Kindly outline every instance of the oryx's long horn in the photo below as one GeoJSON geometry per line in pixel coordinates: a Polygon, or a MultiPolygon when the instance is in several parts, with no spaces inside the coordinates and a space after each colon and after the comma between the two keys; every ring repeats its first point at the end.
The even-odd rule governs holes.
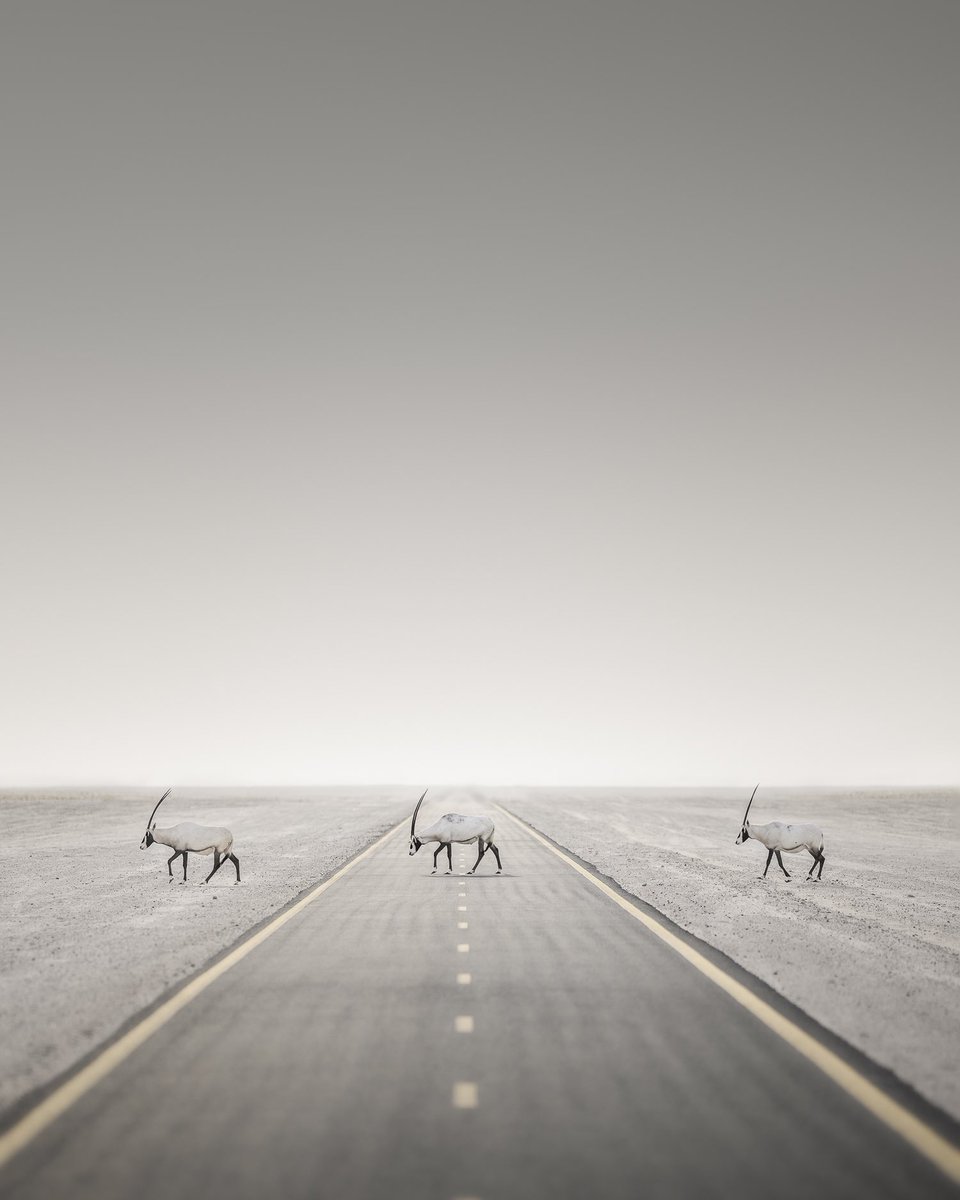
{"type": "Polygon", "coordinates": [[[745,825],[750,808],[759,786],[759,784],[755,787],[748,804],[744,816],[743,820],[742,825],[745,825]]]}
{"type": "Polygon", "coordinates": [[[172,791],[172,787],[166,791],[157,803],[147,823],[147,829],[150,829],[157,810],[170,793],[172,791]]]}
{"type": "Polygon", "coordinates": [[[427,795],[428,788],[420,797],[414,810],[411,825],[411,837],[415,836],[415,825],[417,814],[425,796],[427,795]]]}

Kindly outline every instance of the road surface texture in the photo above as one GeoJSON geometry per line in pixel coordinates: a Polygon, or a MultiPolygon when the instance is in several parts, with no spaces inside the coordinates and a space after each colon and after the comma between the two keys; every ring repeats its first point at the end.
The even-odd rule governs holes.
{"type": "MultiPolygon", "coordinates": [[[[186,1194],[235,1200],[358,1197],[373,1200],[691,1197],[945,1197],[959,1194],[956,1184],[670,946],[518,824],[497,815],[504,875],[488,854],[475,877],[432,875],[429,847],[411,861],[400,829],[216,978],[7,1162],[0,1172],[0,1195],[6,1200],[163,1200],[186,1194]]],[[[455,872],[473,866],[474,850],[454,851],[455,872]]]]}

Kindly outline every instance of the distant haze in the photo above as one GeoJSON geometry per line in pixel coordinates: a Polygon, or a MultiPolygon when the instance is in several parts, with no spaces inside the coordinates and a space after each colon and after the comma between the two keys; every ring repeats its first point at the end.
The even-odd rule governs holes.
{"type": "Polygon", "coordinates": [[[4,256],[0,285],[0,782],[254,783],[467,780],[491,783],[958,783],[960,343],[960,4],[871,0],[350,2],[31,3],[5,4],[0,20],[4,256]]]}

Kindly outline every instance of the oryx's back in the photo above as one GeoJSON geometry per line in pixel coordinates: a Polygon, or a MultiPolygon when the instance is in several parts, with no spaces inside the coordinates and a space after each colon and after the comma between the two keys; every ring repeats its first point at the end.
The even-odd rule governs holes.
{"type": "Polygon", "coordinates": [[[233,845],[233,835],[227,828],[203,826],[192,822],[180,822],[168,832],[174,834],[183,847],[193,853],[204,855],[212,854],[216,849],[222,854],[227,854],[233,845]]]}
{"type": "Polygon", "coordinates": [[[469,843],[481,838],[488,842],[494,835],[494,824],[491,818],[485,815],[465,815],[454,813],[447,813],[426,829],[419,832],[419,837],[424,840],[433,840],[438,838],[444,841],[450,840],[460,843],[469,843]]]}
{"type": "Polygon", "coordinates": [[[794,852],[813,847],[822,850],[823,846],[823,833],[819,826],[811,824],[792,824],[776,821],[762,827],[776,836],[780,849],[785,852],[794,852]]]}

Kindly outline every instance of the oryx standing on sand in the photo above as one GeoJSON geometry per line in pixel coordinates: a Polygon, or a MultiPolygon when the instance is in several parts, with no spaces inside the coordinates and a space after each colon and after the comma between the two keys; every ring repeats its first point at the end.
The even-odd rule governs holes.
{"type": "Polygon", "coordinates": [[[172,863],[179,855],[183,857],[183,884],[187,876],[188,852],[214,856],[214,865],[212,871],[201,883],[207,883],[227,859],[233,862],[236,870],[236,883],[240,882],[239,860],[232,852],[233,834],[225,827],[208,827],[188,822],[179,823],[171,827],[158,829],[153,820],[159,807],[171,792],[170,787],[157,803],[148,821],[146,831],[140,845],[141,850],[148,848],[155,842],[173,848],[175,852],[168,860],[168,874],[172,881],[172,863]]]}
{"type": "Polygon", "coordinates": [[[497,875],[503,871],[498,849],[492,840],[495,829],[493,820],[486,815],[466,816],[454,813],[446,814],[419,834],[416,833],[416,820],[419,809],[427,792],[425,791],[418,801],[413,813],[409,847],[409,854],[413,857],[425,842],[437,842],[432,873],[437,872],[437,858],[446,846],[449,866],[446,874],[452,874],[452,843],[466,844],[477,842],[479,850],[478,860],[467,874],[473,874],[488,849],[494,853],[497,863],[497,875]]]}
{"type": "Polygon", "coordinates": [[[763,874],[764,879],[774,853],[779,865],[787,879],[792,878],[782,863],[781,852],[796,853],[805,849],[812,855],[814,860],[807,877],[808,880],[820,881],[825,858],[823,853],[824,839],[823,831],[814,824],[788,824],[777,821],[759,826],[751,825],[746,819],[759,786],[758,784],[750,798],[744,816],[740,833],[735,842],[738,846],[752,837],[768,849],[767,863],[763,874]],[[814,880],[813,872],[819,863],[819,870],[814,880]]]}

